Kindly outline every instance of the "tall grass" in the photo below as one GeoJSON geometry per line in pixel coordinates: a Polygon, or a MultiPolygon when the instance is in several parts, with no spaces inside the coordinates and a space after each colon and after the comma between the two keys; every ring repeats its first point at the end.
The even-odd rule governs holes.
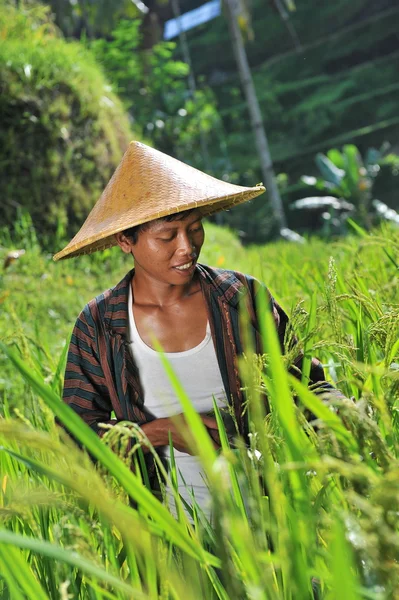
{"type": "MultiPolygon", "coordinates": [[[[74,317],[87,299],[119,279],[128,267],[116,253],[54,266],[34,248],[4,272],[0,289],[2,338],[1,375],[3,390],[0,426],[0,599],[36,598],[65,599],[266,599],[275,600],[322,599],[398,599],[398,549],[399,476],[398,445],[399,353],[398,244],[394,230],[388,228],[367,236],[361,233],[329,246],[315,239],[299,249],[286,243],[244,250],[228,232],[208,227],[208,250],[203,262],[253,273],[263,280],[289,312],[306,357],[301,381],[286,373],[292,355],[282,357],[265,298],[258,298],[265,354],[261,359],[253,354],[249,337],[239,366],[245,387],[251,433],[249,449],[239,438],[231,448],[215,406],[223,447],[216,453],[182,386],[165,363],[185,414],[210,487],[213,515],[209,523],[194,500],[189,520],[177,493],[178,518],[150,494],[138,474],[130,471],[125,457],[118,458],[110,447],[123,447],[131,436],[148,444],[132,424],[119,424],[100,441],[59,398],[65,355],[62,350],[74,317]],[[344,392],[347,399],[316,395],[306,387],[311,354],[323,360],[328,378],[344,392]],[[96,465],[55,427],[55,414],[98,461],[96,465]],[[267,392],[271,410],[266,415],[262,392],[267,392]],[[48,313],[51,309],[58,314],[57,322],[48,313]]],[[[173,485],[177,476],[173,467],[169,476],[173,485]]]]}

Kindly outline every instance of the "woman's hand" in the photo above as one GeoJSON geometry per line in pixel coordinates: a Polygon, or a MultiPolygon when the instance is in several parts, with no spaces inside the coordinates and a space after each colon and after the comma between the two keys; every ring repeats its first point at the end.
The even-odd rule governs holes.
{"type": "MultiPolygon", "coordinates": [[[[160,418],[148,423],[143,424],[141,428],[151,443],[153,447],[165,446],[169,445],[169,432],[170,432],[173,446],[176,450],[190,454],[194,454],[193,450],[194,444],[190,431],[185,418],[183,414],[179,414],[172,417],[160,418]],[[185,431],[184,435],[180,432],[185,431]]],[[[199,414],[202,420],[207,429],[216,449],[220,448],[220,443],[216,419],[210,416],[199,414]]]]}
{"type": "Polygon", "coordinates": [[[188,431],[187,425],[183,415],[180,414],[173,417],[163,418],[159,418],[147,423],[143,424],[141,428],[154,448],[169,445],[169,431],[171,435],[173,447],[182,452],[190,453],[187,443],[180,432],[183,430],[188,431]]]}
{"type": "Polygon", "coordinates": [[[190,430],[183,414],[179,414],[172,417],[158,419],[162,422],[161,424],[166,430],[166,445],[169,445],[169,438],[168,433],[170,432],[173,447],[178,451],[194,455],[193,446],[194,444],[190,430]],[[182,433],[184,431],[184,436],[182,433]]]}

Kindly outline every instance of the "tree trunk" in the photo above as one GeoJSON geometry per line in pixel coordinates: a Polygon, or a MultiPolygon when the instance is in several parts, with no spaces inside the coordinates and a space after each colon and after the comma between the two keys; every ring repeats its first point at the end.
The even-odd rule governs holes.
{"type": "Polygon", "coordinates": [[[283,206],[277,184],[274,171],[267,138],[259,105],[248,62],[241,33],[237,19],[240,13],[240,0],[225,0],[226,9],[232,40],[233,48],[237,63],[240,77],[246,98],[251,121],[252,128],[255,136],[257,148],[261,166],[262,174],[267,191],[272,204],[273,213],[278,224],[279,229],[286,227],[286,221],[283,206]]]}

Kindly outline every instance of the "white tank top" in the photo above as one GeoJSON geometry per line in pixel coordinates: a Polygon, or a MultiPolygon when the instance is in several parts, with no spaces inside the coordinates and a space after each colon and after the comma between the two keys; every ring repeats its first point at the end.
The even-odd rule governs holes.
{"type": "MultiPolygon", "coordinates": [[[[219,407],[226,406],[227,402],[222,379],[208,322],[204,339],[196,346],[186,351],[172,353],[167,351],[165,355],[183,386],[194,407],[198,413],[205,413],[213,409],[213,396],[219,407]]],[[[141,338],[137,329],[134,317],[132,291],[130,287],[129,296],[129,322],[130,346],[134,360],[139,370],[141,384],[143,389],[145,407],[157,418],[168,417],[182,412],[182,407],[164,370],[159,353],[148,346],[141,338]]],[[[204,474],[199,461],[197,457],[179,451],[175,449],[174,453],[177,472],[179,493],[189,505],[193,503],[189,492],[194,493],[196,501],[203,511],[209,518],[209,493],[204,480],[204,474]]],[[[171,511],[176,514],[174,501],[171,492],[167,487],[168,500],[171,511]]],[[[165,457],[170,457],[169,447],[165,447],[165,457]]]]}

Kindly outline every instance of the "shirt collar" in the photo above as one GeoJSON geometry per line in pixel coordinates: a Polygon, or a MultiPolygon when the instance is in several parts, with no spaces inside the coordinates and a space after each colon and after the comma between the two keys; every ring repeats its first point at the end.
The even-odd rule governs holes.
{"type": "Polygon", "coordinates": [[[116,333],[126,337],[128,330],[128,306],[129,288],[134,274],[134,270],[132,268],[118,284],[107,293],[106,293],[104,298],[105,304],[104,322],[107,328],[114,333],[116,333]]]}
{"type": "Polygon", "coordinates": [[[197,264],[197,270],[201,277],[201,283],[203,287],[210,287],[217,296],[224,302],[232,306],[237,306],[240,300],[247,290],[247,288],[239,278],[235,272],[223,269],[218,269],[205,265],[197,264]]]}

